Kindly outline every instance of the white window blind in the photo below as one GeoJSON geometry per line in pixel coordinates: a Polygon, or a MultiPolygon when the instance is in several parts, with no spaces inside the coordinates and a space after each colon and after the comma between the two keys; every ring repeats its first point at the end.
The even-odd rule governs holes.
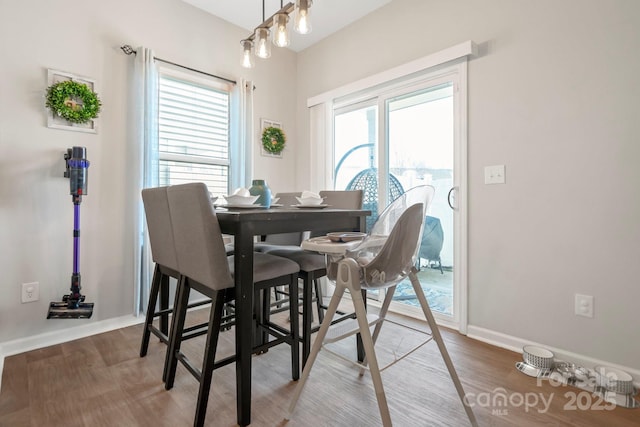
{"type": "Polygon", "coordinates": [[[210,192],[215,195],[228,193],[229,171],[229,118],[230,112],[228,91],[204,84],[161,74],[159,81],[158,129],[159,135],[159,185],[172,185],[190,182],[204,182],[208,187],[210,192]]]}

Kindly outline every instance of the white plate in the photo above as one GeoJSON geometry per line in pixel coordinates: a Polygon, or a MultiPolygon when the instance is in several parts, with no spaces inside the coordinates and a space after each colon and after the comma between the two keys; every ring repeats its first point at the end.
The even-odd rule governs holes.
{"type": "Polygon", "coordinates": [[[216,205],[216,207],[218,207],[230,209],[263,209],[267,208],[265,206],[257,205],[250,205],[246,204],[234,205],[227,204],[223,205],[216,205]]]}
{"type": "Polygon", "coordinates": [[[292,205],[292,207],[303,209],[321,209],[331,206],[326,204],[311,205],[307,205],[295,204],[297,205],[292,205]]]}
{"type": "Polygon", "coordinates": [[[296,197],[296,198],[300,205],[305,205],[320,204],[324,201],[324,197],[318,197],[320,196],[316,197],[296,197]]]}
{"type": "Polygon", "coordinates": [[[252,205],[258,200],[259,196],[250,196],[228,195],[223,195],[225,200],[228,205],[236,206],[241,205],[252,205]]]}

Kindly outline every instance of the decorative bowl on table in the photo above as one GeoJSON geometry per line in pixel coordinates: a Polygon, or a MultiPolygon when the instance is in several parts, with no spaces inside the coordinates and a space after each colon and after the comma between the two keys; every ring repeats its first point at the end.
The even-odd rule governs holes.
{"type": "Polygon", "coordinates": [[[228,205],[237,206],[246,206],[253,205],[257,200],[260,196],[252,196],[230,195],[223,196],[226,201],[228,205]]]}
{"type": "Polygon", "coordinates": [[[321,205],[324,199],[319,197],[296,197],[296,198],[301,206],[314,206],[321,205]]]}
{"type": "Polygon", "coordinates": [[[301,193],[301,196],[296,198],[301,206],[311,206],[322,205],[324,198],[317,193],[310,191],[306,190],[301,193]]]}

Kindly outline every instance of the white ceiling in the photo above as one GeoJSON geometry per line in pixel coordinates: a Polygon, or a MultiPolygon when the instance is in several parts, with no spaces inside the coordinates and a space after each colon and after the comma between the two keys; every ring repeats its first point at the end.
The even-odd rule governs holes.
{"type": "MultiPolygon", "coordinates": [[[[310,11],[312,30],[311,34],[302,35],[295,33],[290,26],[291,40],[290,49],[298,52],[306,48],[393,0],[314,0],[310,11]]],[[[247,30],[247,37],[262,21],[262,0],[183,0],[183,1],[247,30]]],[[[277,0],[265,0],[265,19],[280,9],[281,2],[277,0]]],[[[285,0],[284,4],[295,0],[285,0]]],[[[294,19],[292,15],[290,23],[294,19]]]]}

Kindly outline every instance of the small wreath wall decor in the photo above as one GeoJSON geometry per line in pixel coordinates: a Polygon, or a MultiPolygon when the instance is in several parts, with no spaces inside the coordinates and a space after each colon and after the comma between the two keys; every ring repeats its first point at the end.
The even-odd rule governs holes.
{"type": "Polygon", "coordinates": [[[279,128],[270,126],[264,129],[262,135],[262,143],[263,147],[266,152],[274,154],[278,154],[283,151],[284,147],[285,147],[286,137],[283,131],[279,128]]]}
{"type": "Polygon", "coordinates": [[[53,84],[47,88],[46,99],[46,107],[50,108],[57,115],[70,122],[79,124],[86,123],[93,119],[97,118],[100,111],[101,102],[97,94],[90,89],[87,85],[72,80],[68,80],[53,84]]]}

